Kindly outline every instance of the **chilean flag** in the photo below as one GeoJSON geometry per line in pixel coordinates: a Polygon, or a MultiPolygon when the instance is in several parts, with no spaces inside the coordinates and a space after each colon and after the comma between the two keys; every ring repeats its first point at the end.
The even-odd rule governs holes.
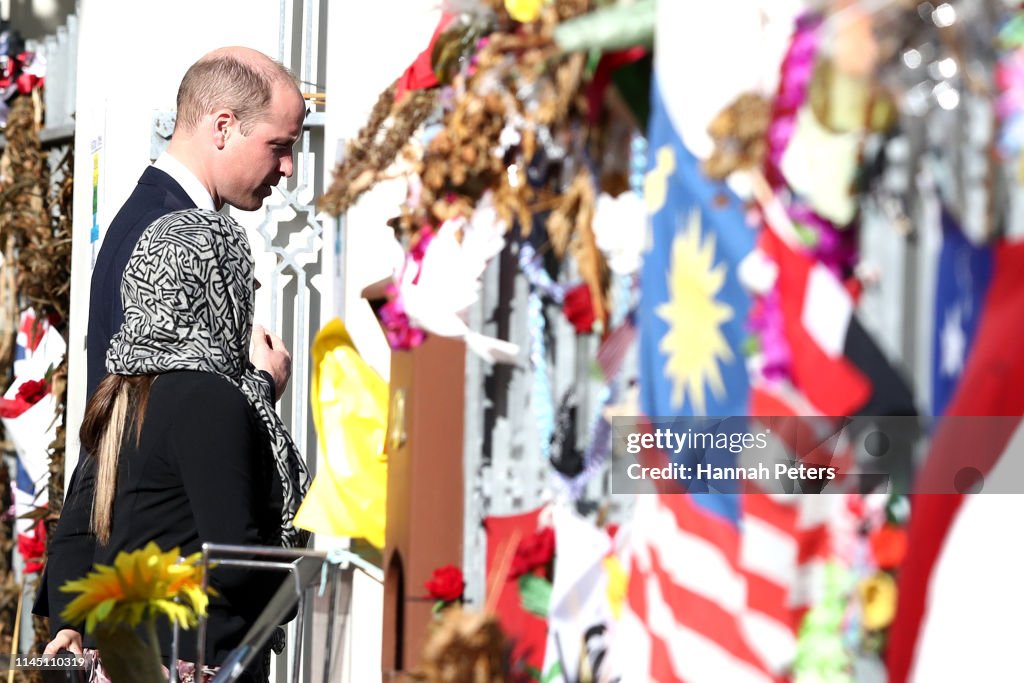
{"type": "Polygon", "coordinates": [[[936,432],[929,455],[915,483],[906,562],[900,572],[898,612],[891,631],[888,661],[890,682],[950,680],[1006,680],[1021,670],[1019,617],[1024,611],[1024,582],[1019,575],[1024,564],[1024,540],[1006,529],[1024,516],[1024,495],[999,495],[991,491],[1020,484],[996,473],[1021,464],[1024,453],[1024,431],[1019,417],[1024,413],[1024,353],[1014,344],[1024,331],[1024,243],[1003,243],[995,249],[993,277],[974,342],[959,385],[936,432]],[[981,494],[960,494],[973,482],[980,483],[981,494]],[[1007,416],[1002,421],[989,416],[1007,416]]]}
{"type": "Polygon", "coordinates": [[[981,316],[982,305],[991,275],[992,249],[987,245],[974,245],[967,238],[953,216],[944,208],[941,212],[942,246],[939,256],[935,298],[935,325],[933,337],[932,382],[932,415],[942,415],[957,386],[981,316]]]}

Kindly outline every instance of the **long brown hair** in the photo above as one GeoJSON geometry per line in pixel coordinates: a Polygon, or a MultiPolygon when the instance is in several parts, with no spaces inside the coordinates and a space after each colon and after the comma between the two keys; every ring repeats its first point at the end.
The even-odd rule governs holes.
{"type": "Polygon", "coordinates": [[[156,375],[131,376],[108,374],[100,382],[87,404],[80,432],[80,442],[88,456],[96,458],[96,476],[91,518],[92,531],[102,544],[108,543],[111,532],[112,510],[117,485],[119,458],[127,427],[134,434],[137,447],[141,437],[141,431],[152,384],[156,375]]]}

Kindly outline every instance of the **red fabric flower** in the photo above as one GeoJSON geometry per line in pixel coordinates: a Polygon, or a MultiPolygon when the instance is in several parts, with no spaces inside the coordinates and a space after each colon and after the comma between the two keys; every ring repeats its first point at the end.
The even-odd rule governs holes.
{"type": "Polygon", "coordinates": [[[438,38],[455,18],[455,14],[443,12],[440,20],[428,45],[398,79],[395,95],[396,102],[408,91],[426,89],[439,85],[437,77],[434,71],[431,59],[434,47],[438,38]]]}
{"type": "Polygon", "coordinates": [[[576,286],[566,292],[563,304],[563,312],[578,334],[588,333],[592,331],[595,320],[595,316],[589,286],[585,283],[576,286]]]}
{"type": "Polygon", "coordinates": [[[521,576],[530,572],[539,567],[546,567],[554,557],[555,551],[555,537],[554,530],[550,527],[542,527],[530,536],[521,541],[514,557],[510,574],[510,578],[516,579],[521,576]]]}
{"type": "Polygon", "coordinates": [[[34,404],[41,400],[49,391],[49,386],[45,380],[27,380],[19,386],[17,393],[17,397],[23,400],[30,405],[34,404]]]}
{"type": "Polygon", "coordinates": [[[869,541],[876,561],[880,569],[893,569],[899,567],[905,557],[907,548],[907,535],[904,528],[891,524],[886,524],[871,534],[869,541]]]}
{"type": "Polygon", "coordinates": [[[45,524],[41,518],[29,533],[17,535],[18,552],[25,560],[25,573],[34,573],[42,570],[46,547],[46,531],[45,524]]]}
{"type": "Polygon", "coordinates": [[[445,602],[453,602],[459,600],[463,595],[465,584],[461,569],[452,565],[447,565],[434,570],[432,577],[424,585],[430,596],[435,599],[445,602]]]}

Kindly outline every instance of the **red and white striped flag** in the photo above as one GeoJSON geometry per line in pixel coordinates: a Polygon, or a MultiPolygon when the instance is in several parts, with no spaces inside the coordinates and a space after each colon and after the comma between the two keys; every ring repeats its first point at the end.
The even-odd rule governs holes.
{"type": "MultiPolygon", "coordinates": [[[[630,576],[627,605],[615,631],[614,666],[624,682],[785,681],[794,659],[799,622],[822,591],[825,564],[832,555],[837,533],[853,533],[847,496],[765,492],[751,484],[744,495],[663,493],[640,496],[630,530],[628,568],[630,576]]],[[[842,438],[823,438],[812,409],[796,391],[760,388],[752,392],[752,412],[767,411],[775,415],[773,434],[786,441],[784,453],[803,453],[808,443],[822,444],[833,464],[846,462],[850,445],[842,438]]],[[[824,453],[810,453],[817,463],[824,453]]]]}
{"type": "MultiPolygon", "coordinates": [[[[640,497],[632,531],[633,540],[627,604],[616,631],[616,659],[623,682],[643,681],[700,683],[704,681],[783,681],[795,655],[798,620],[806,606],[793,601],[809,597],[800,587],[806,569],[821,559],[820,546],[803,544],[802,537],[821,526],[821,519],[800,515],[800,508],[758,493],[741,496],[741,526],[736,526],[697,502],[698,498],[723,497],[719,494],[681,495],[660,494],[640,497]]],[[[820,501],[836,500],[826,495],[820,501]]]]}

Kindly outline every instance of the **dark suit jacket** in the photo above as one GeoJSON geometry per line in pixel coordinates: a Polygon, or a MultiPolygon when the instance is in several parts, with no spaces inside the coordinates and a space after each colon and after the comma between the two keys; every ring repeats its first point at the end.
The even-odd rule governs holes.
{"type": "Polygon", "coordinates": [[[94,269],[91,284],[87,344],[87,397],[91,397],[98,383],[106,374],[105,359],[110,340],[123,323],[123,309],[120,292],[123,274],[129,258],[146,227],[159,218],[171,212],[196,207],[183,188],[166,173],[150,165],[142,174],[135,189],[112,221],[104,238],[94,269]]]}

